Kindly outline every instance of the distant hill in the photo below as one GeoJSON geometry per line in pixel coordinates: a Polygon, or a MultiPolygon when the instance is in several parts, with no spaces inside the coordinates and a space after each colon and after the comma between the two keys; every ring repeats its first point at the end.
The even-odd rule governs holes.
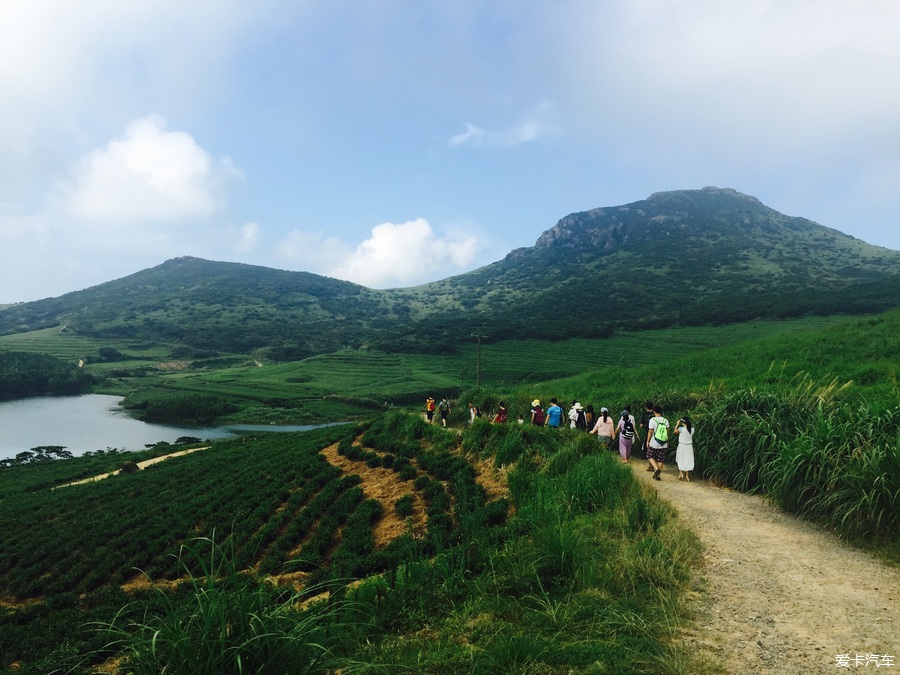
{"type": "Polygon", "coordinates": [[[500,261],[468,273],[413,288],[380,291],[312,274],[182,257],[109,283],[55,298],[0,308],[0,335],[60,326],[84,335],[165,343],[187,356],[267,350],[274,359],[296,359],[345,347],[375,347],[390,351],[449,350],[475,333],[496,340],[528,337],[553,340],[610,335],[616,328],[643,329],[683,325],[727,324],[756,318],[877,312],[900,305],[900,252],[877,247],[802,218],[786,216],[732,189],[708,189],[656,193],[643,201],[568,215],[541,235],[533,247],[514,250],[500,261]]]}
{"type": "Polygon", "coordinates": [[[115,281],[54,298],[19,304],[0,310],[0,335],[64,325],[71,332],[97,337],[156,342],[175,346],[176,355],[201,356],[217,353],[245,353],[267,347],[277,359],[296,359],[362,344],[369,335],[407,316],[403,305],[395,315],[390,294],[346,282],[303,272],[290,272],[243,264],[210,261],[184,256],[115,281]]]}

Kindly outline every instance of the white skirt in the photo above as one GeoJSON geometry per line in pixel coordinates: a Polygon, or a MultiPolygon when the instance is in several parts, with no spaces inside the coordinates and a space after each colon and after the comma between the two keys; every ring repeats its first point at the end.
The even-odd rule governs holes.
{"type": "Polygon", "coordinates": [[[692,443],[678,443],[676,451],[676,461],[679,471],[690,471],[694,470],[695,461],[692,443]]]}

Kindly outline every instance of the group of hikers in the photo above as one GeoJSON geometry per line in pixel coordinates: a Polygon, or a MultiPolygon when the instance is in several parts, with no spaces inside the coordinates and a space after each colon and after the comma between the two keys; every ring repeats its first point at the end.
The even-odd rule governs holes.
{"type": "MultiPolygon", "coordinates": [[[[615,420],[607,408],[603,406],[597,414],[592,404],[584,407],[577,400],[572,402],[566,414],[556,398],[552,398],[545,411],[539,399],[533,399],[530,411],[530,424],[558,428],[566,426],[595,434],[603,447],[613,450],[617,447],[622,463],[629,463],[636,439],[648,462],[647,471],[653,471],[653,479],[660,480],[668,456],[670,441],[677,440],[676,461],[679,471],[679,480],[690,481],[690,474],[694,469],[693,436],[695,429],[688,415],[681,417],[672,429],[669,420],[663,416],[662,407],[647,400],[638,423],[627,405],[615,420]]],[[[447,427],[447,418],[450,412],[450,402],[444,397],[437,406],[434,399],[429,397],[426,402],[424,410],[428,423],[433,421],[435,410],[439,411],[443,426],[447,427]]],[[[501,401],[497,411],[491,419],[492,423],[506,423],[509,417],[505,402],[501,401]]],[[[469,422],[472,423],[483,414],[478,407],[469,401],[469,422]]],[[[525,424],[524,416],[517,419],[519,424],[525,424]]]]}

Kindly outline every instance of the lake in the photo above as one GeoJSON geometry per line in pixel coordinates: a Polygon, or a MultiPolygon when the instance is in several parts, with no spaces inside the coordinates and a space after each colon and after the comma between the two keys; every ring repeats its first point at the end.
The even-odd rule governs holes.
{"type": "Polygon", "coordinates": [[[181,427],[144,423],[129,416],[117,405],[122,397],[94,394],[80,396],[32,398],[14,401],[0,402],[0,459],[13,457],[20,452],[39,446],[63,446],[75,456],[86,452],[114,448],[121,450],[142,450],[146,445],[164,441],[171,443],[181,436],[192,436],[207,440],[233,437],[242,433],[310,430],[323,425],[307,426],[235,425],[219,427],[181,427]]]}

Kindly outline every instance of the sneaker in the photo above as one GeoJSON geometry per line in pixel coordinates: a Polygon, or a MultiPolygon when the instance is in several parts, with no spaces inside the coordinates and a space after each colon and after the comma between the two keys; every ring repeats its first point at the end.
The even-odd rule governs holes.
{"type": "Polygon", "coordinates": [[[652,466],[648,466],[646,469],[647,472],[651,472],[655,470],[653,468],[652,466]]]}
{"type": "Polygon", "coordinates": [[[661,480],[660,475],[661,472],[660,469],[656,469],[653,475],[653,479],[656,480],[661,480]]]}

